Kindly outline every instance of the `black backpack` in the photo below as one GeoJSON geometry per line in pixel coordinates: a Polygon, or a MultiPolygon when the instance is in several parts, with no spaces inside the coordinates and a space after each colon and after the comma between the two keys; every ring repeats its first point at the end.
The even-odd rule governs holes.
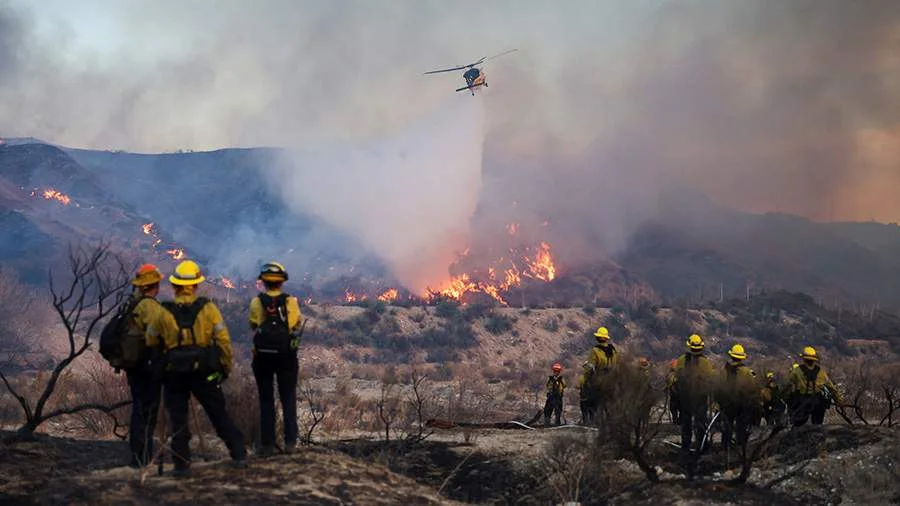
{"type": "Polygon", "coordinates": [[[196,337],[193,331],[193,326],[201,310],[209,303],[209,299],[199,296],[192,304],[178,304],[172,301],[163,302],[162,306],[173,315],[179,328],[179,332],[176,346],[166,351],[165,356],[165,372],[179,374],[198,372],[204,374],[222,372],[221,357],[221,351],[216,342],[214,335],[210,346],[204,347],[198,346],[196,337]]]}
{"type": "Polygon", "coordinates": [[[254,346],[258,353],[272,354],[289,353],[291,349],[292,334],[288,325],[286,301],[290,295],[283,293],[273,297],[264,293],[260,293],[258,297],[262,306],[263,314],[263,319],[254,336],[254,346]]]}
{"type": "Polygon", "coordinates": [[[143,364],[148,356],[144,332],[135,324],[133,311],[145,297],[137,297],[131,296],[128,300],[121,304],[116,312],[110,319],[103,328],[100,336],[99,351],[102,357],[113,367],[117,370],[124,369],[133,369],[143,364]]]}

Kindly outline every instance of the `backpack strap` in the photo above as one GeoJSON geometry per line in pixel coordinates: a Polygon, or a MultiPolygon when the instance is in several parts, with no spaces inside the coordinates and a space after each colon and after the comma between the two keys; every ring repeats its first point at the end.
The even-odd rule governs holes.
{"type": "MultiPolygon", "coordinates": [[[[179,347],[182,346],[183,340],[186,334],[191,336],[191,344],[196,345],[197,341],[193,331],[193,326],[201,310],[209,303],[209,299],[203,297],[199,297],[192,303],[187,305],[183,304],[178,304],[173,301],[168,301],[162,302],[163,307],[169,311],[174,316],[179,329],[177,342],[179,347]]],[[[213,335],[213,342],[215,342],[215,335],[213,335]]]]}

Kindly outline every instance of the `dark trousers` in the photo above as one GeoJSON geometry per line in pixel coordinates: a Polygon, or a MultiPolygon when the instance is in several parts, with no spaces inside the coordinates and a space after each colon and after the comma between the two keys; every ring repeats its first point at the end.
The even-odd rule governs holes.
{"type": "Polygon", "coordinates": [[[148,465],[153,458],[154,452],[153,435],[157,422],[162,389],[162,382],[154,379],[152,371],[144,369],[125,370],[133,404],[129,428],[129,444],[131,452],[131,465],[140,466],[148,465]]]}
{"type": "Polygon", "coordinates": [[[267,354],[257,353],[253,360],[252,367],[258,390],[261,423],[260,427],[260,442],[262,447],[273,447],[275,443],[275,413],[274,382],[277,378],[278,392],[283,411],[284,423],[284,438],[286,446],[291,446],[296,443],[298,436],[296,395],[299,366],[296,353],[267,354]]]}
{"type": "Polygon", "coordinates": [[[721,412],[722,420],[722,444],[726,449],[730,447],[733,435],[738,446],[743,447],[747,442],[750,426],[753,421],[753,410],[745,406],[731,406],[726,409],[724,406],[721,412]]]}
{"type": "Polygon", "coordinates": [[[823,423],[826,410],[828,406],[826,401],[822,396],[816,395],[797,395],[793,400],[791,412],[791,418],[794,426],[802,426],[811,418],[812,425],[819,425],[823,423]]]}
{"type": "Polygon", "coordinates": [[[682,451],[687,452],[691,450],[692,438],[696,439],[698,451],[702,449],[700,446],[707,429],[708,419],[708,413],[706,400],[693,402],[681,403],[680,422],[681,427],[682,451]]]}
{"type": "Polygon", "coordinates": [[[555,424],[560,426],[563,404],[563,397],[559,395],[548,394],[543,411],[545,423],[545,425],[549,425],[551,415],[555,415],[555,424]]]}
{"type": "Polygon", "coordinates": [[[191,460],[189,443],[191,435],[188,423],[189,417],[189,401],[192,394],[202,406],[220,439],[224,441],[233,460],[242,460],[247,457],[242,434],[227,412],[225,398],[218,381],[208,381],[205,375],[198,373],[171,375],[165,381],[165,399],[171,423],[173,460],[176,469],[189,468],[191,460]]]}

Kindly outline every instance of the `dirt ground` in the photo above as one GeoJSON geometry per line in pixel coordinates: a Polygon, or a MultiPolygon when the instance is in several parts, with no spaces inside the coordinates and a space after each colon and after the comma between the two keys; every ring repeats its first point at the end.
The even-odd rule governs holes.
{"type": "MultiPolygon", "coordinates": [[[[746,485],[731,485],[728,481],[738,473],[738,463],[716,447],[701,458],[701,476],[686,480],[678,462],[678,449],[656,440],[648,455],[661,473],[662,483],[652,484],[629,458],[596,453],[603,434],[580,426],[532,430],[462,429],[437,430],[422,442],[383,441],[376,435],[328,441],[293,454],[264,459],[251,458],[248,469],[231,468],[222,448],[212,446],[195,461],[193,478],[180,480],[156,474],[156,468],[149,468],[143,473],[121,466],[128,459],[124,442],[83,440],[39,436],[36,441],[0,444],[0,504],[171,504],[189,501],[199,504],[510,504],[532,505],[559,504],[576,499],[582,504],[627,504],[666,505],[716,504],[751,505],[794,504],[900,504],[900,435],[893,429],[832,425],[787,430],[773,439],[756,464],[746,485]],[[560,460],[560,448],[570,452],[560,460]]],[[[675,426],[664,429],[662,438],[677,441],[675,426]]]]}

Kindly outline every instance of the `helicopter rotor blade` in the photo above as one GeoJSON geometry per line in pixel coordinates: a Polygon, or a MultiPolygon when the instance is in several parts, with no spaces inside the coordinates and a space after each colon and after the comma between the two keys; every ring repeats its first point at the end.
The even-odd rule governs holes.
{"type": "Polygon", "coordinates": [[[518,51],[517,47],[512,49],[508,50],[495,55],[491,56],[487,58],[483,58],[482,61],[486,59],[492,59],[509,54],[513,52],[517,52],[518,51]]]}
{"type": "Polygon", "coordinates": [[[425,75],[432,74],[462,70],[468,68],[468,66],[458,66],[456,67],[426,72],[424,73],[425,75]]]}

